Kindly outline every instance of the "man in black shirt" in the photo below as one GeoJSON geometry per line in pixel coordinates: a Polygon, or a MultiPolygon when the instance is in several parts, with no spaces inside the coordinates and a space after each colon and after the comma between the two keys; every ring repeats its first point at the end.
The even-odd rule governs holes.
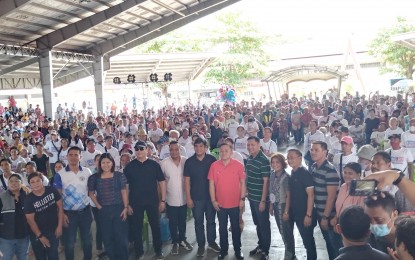
{"type": "Polygon", "coordinates": [[[307,252],[307,260],[317,260],[317,254],[314,236],[314,228],[317,223],[315,214],[313,214],[314,198],[314,185],[312,177],[308,170],[302,166],[302,154],[300,150],[296,149],[289,149],[287,155],[288,164],[292,167],[291,177],[289,180],[289,185],[291,197],[291,201],[296,202],[291,204],[289,216],[292,221],[296,223],[298,229],[303,241],[304,246],[307,252]]]}
{"type": "Polygon", "coordinates": [[[366,144],[370,144],[371,140],[371,135],[374,129],[377,129],[379,126],[380,121],[378,117],[375,117],[375,111],[374,109],[370,109],[369,112],[369,116],[365,121],[365,126],[366,144]]]}
{"type": "Polygon", "coordinates": [[[373,259],[380,260],[386,260],[390,259],[388,255],[373,248],[366,242],[370,234],[370,218],[364,211],[362,207],[353,205],[343,210],[339,218],[339,223],[336,227],[337,232],[341,234],[344,246],[344,247],[339,250],[339,256],[334,260],[344,260],[348,259],[359,260],[373,259]]]}
{"type": "Polygon", "coordinates": [[[134,147],[137,159],[133,160],[125,167],[124,172],[129,185],[129,203],[130,201],[129,213],[133,214],[131,218],[132,222],[132,228],[134,231],[134,237],[135,251],[137,259],[141,259],[144,255],[142,240],[142,232],[144,216],[144,211],[146,211],[149,223],[152,231],[153,245],[157,259],[164,259],[164,255],[162,251],[161,230],[160,231],[159,213],[165,211],[166,187],[165,177],[162,172],[160,165],[155,161],[147,158],[147,144],[139,140],[134,147]],[[158,187],[160,188],[161,196],[161,200],[159,199],[158,192],[158,187]]]}
{"type": "Polygon", "coordinates": [[[215,220],[216,212],[212,204],[209,193],[209,182],[207,177],[211,164],[216,161],[215,157],[206,153],[207,145],[207,141],[199,137],[194,142],[195,154],[186,160],[184,167],[185,185],[187,204],[188,208],[191,208],[193,213],[195,224],[196,239],[198,244],[197,256],[201,257],[205,255],[205,242],[206,244],[204,225],[204,219],[206,214],[206,224],[208,244],[209,248],[216,252],[220,252],[220,248],[215,241],[216,237],[216,225],[215,220]]]}

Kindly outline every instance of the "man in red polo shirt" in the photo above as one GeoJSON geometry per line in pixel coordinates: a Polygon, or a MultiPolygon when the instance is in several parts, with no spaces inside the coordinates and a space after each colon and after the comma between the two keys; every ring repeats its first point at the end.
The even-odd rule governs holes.
{"type": "Polygon", "coordinates": [[[224,259],[228,254],[228,246],[229,248],[227,226],[229,217],[231,225],[232,238],[236,259],[245,259],[241,251],[241,231],[239,223],[239,217],[240,211],[244,209],[245,205],[246,184],[245,183],[246,175],[242,163],[232,158],[233,149],[230,145],[224,143],[219,146],[220,159],[211,165],[208,176],[210,187],[210,196],[214,207],[217,212],[219,223],[219,230],[221,251],[217,259],[224,259]]]}

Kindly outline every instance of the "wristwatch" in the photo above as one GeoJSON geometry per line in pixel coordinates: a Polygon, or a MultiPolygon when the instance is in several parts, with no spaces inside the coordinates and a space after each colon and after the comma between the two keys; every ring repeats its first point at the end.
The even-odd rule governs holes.
{"type": "Polygon", "coordinates": [[[245,201],[246,199],[246,197],[242,197],[241,200],[241,201],[245,201]]]}
{"type": "Polygon", "coordinates": [[[399,169],[398,174],[399,172],[399,176],[392,184],[396,186],[400,183],[405,176],[405,174],[401,171],[399,169]]]}

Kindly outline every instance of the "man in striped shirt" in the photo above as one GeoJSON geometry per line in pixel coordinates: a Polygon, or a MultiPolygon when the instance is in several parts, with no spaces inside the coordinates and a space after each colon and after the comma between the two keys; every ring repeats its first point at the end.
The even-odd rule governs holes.
{"type": "Polygon", "coordinates": [[[271,238],[271,234],[269,216],[269,206],[268,190],[270,171],[270,163],[268,158],[260,149],[260,139],[255,136],[250,136],[248,140],[247,148],[250,155],[247,161],[246,169],[247,177],[247,182],[248,198],[254,223],[256,226],[258,238],[258,246],[250,252],[251,256],[258,254],[261,254],[261,260],[269,260],[269,251],[271,238]]]}
{"type": "Polygon", "coordinates": [[[323,236],[326,242],[327,249],[330,260],[335,259],[339,253],[338,251],[342,245],[341,238],[333,231],[333,227],[330,227],[329,223],[331,218],[335,217],[335,204],[337,192],[340,181],[339,175],[334,167],[327,159],[327,155],[328,151],[327,147],[327,143],[320,141],[316,141],[311,144],[311,157],[314,163],[311,168],[311,174],[313,178],[315,194],[314,201],[319,225],[323,236]]]}

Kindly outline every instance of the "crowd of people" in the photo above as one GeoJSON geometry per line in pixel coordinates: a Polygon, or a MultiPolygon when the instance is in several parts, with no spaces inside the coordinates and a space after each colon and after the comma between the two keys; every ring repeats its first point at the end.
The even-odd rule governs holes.
{"type": "Polygon", "coordinates": [[[228,231],[231,235],[235,259],[243,259],[241,234],[244,228],[244,209],[248,202],[258,239],[258,246],[249,250],[249,255],[265,260],[270,258],[270,248],[275,235],[271,235],[271,221],[275,218],[286,252],[277,259],[297,260],[293,230],[296,225],[304,245],[308,260],[326,258],[317,254],[314,231],[317,224],[326,244],[328,259],[415,259],[415,185],[413,179],[415,151],[415,95],[382,96],[377,94],[368,97],[347,95],[340,99],[334,90],[323,97],[312,96],[296,98],[283,95],[279,101],[256,102],[195,107],[192,103],[181,107],[170,105],[158,110],[128,111],[87,112],[58,108],[59,116],[55,120],[45,117],[38,105],[24,112],[11,102],[9,107],[0,106],[0,170],[0,250],[4,260],[27,259],[31,251],[37,259],[59,259],[59,250],[64,250],[65,259],[73,260],[78,229],[84,259],[93,259],[92,221],[96,221],[95,247],[98,257],[105,256],[112,260],[127,260],[132,247],[137,260],[144,258],[143,227],[145,217],[151,228],[154,251],[157,259],[164,259],[159,215],[166,211],[172,243],[170,254],[174,256],[194,248],[185,235],[195,231],[198,258],[205,256],[207,250],[216,251],[218,259],[226,259],[229,250],[228,231]],[[379,187],[371,197],[355,196],[349,193],[352,180],[375,179],[379,187]],[[194,231],[186,230],[188,208],[193,212],[194,231]],[[216,220],[220,228],[217,235],[216,220]]]}

